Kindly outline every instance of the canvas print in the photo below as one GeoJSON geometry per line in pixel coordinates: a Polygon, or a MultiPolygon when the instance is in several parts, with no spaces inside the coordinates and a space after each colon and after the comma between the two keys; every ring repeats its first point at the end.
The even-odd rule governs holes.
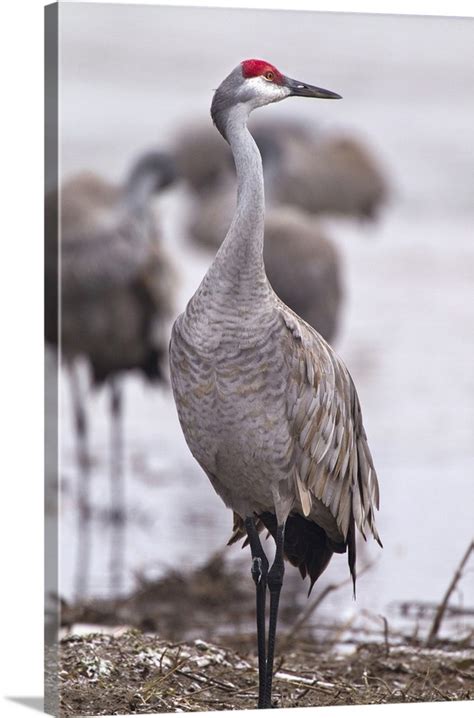
{"type": "Polygon", "coordinates": [[[473,172],[474,161],[473,20],[465,19],[77,3],[46,7],[46,136],[45,255],[46,497],[45,668],[48,711],[66,716],[470,700],[474,695],[473,394],[474,315],[473,172]]]}

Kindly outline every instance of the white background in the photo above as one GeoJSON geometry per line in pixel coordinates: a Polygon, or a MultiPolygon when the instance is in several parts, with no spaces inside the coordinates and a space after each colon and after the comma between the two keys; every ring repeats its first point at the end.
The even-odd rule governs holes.
{"type": "MultiPolygon", "coordinates": [[[[39,0],[21,0],[2,7],[2,93],[2,147],[0,176],[2,180],[1,289],[2,368],[1,377],[2,496],[1,531],[2,562],[1,621],[0,712],[7,718],[32,714],[32,710],[7,698],[42,696],[42,620],[43,527],[42,510],[43,493],[42,476],[43,333],[42,286],[43,39],[43,2],[39,0]]],[[[413,14],[428,14],[474,16],[474,9],[469,0],[373,2],[352,1],[274,2],[199,2],[187,0],[184,4],[167,0],[168,5],[209,5],[353,11],[402,12],[413,14]]],[[[473,706],[457,703],[374,707],[318,709],[318,716],[402,716],[445,716],[468,716],[473,706]]]]}

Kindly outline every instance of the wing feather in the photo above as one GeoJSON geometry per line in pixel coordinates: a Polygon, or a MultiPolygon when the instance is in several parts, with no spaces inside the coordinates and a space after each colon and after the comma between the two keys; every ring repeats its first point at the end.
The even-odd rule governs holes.
{"type": "Polygon", "coordinates": [[[344,364],[319,334],[282,304],[281,310],[288,332],[288,357],[291,381],[299,386],[289,386],[288,417],[292,434],[296,440],[296,488],[304,515],[309,516],[315,499],[324,504],[333,516],[342,539],[347,542],[352,520],[365,538],[368,531],[380,542],[374,520],[374,509],[379,507],[379,491],[377,477],[362,421],[361,409],[354,384],[344,364]]]}

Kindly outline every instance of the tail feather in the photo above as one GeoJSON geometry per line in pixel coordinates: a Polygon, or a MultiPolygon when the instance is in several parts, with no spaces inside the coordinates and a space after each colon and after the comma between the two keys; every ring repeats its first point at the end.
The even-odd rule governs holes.
{"type": "MultiPolygon", "coordinates": [[[[326,568],[334,552],[345,552],[345,546],[336,544],[330,540],[324,530],[315,523],[295,513],[287,518],[285,529],[285,535],[284,552],[287,559],[291,564],[298,568],[303,579],[308,575],[310,579],[309,596],[316,581],[326,568]]],[[[267,512],[258,516],[274,538],[276,536],[277,522],[274,514],[267,512]]]]}
{"type": "Polygon", "coordinates": [[[355,523],[353,515],[351,510],[351,513],[347,537],[348,561],[350,572],[352,578],[353,590],[353,598],[356,599],[356,546],[355,527],[355,523]]]}

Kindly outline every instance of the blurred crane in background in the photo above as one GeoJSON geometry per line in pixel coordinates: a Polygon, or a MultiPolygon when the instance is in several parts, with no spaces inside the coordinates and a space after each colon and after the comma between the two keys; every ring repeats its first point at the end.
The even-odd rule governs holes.
{"type": "Polygon", "coordinates": [[[289,204],[316,215],[344,216],[359,219],[375,219],[388,197],[388,185],[383,173],[371,151],[363,142],[349,134],[312,135],[305,125],[296,130],[295,123],[266,123],[257,126],[254,132],[256,141],[262,154],[268,198],[272,202],[289,204]]]}
{"type": "Polygon", "coordinates": [[[87,415],[77,362],[81,357],[88,362],[94,386],[106,385],[110,393],[111,430],[110,455],[110,510],[111,534],[110,557],[110,587],[116,592],[122,585],[125,550],[125,510],[123,452],[123,402],[120,381],[122,372],[137,370],[150,382],[164,382],[168,339],[167,324],[171,318],[175,274],[169,259],[163,250],[157,218],[151,204],[154,195],[175,181],[174,163],[167,154],[151,151],[139,158],[130,171],[123,186],[115,186],[90,172],[83,172],[65,182],[59,192],[53,191],[46,196],[45,291],[46,341],[53,345],[60,344],[60,352],[70,378],[76,437],[77,462],[79,467],[77,552],[75,595],[81,598],[87,592],[91,557],[91,497],[87,415]],[[58,303],[58,227],[59,231],[59,283],[60,299],[58,303]]]}
{"type": "Polygon", "coordinates": [[[339,324],[343,298],[341,258],[334,244],[316,220],[306,213],[292,207],[284,206],[270,210],[265,221],[265,234],[264,259],[267,276],[273,289],[282,301],[314,328],[330,343],[335,339],[339,324]]]}
{"type": "Polygon", "coordinates": [[[212,132],[208,126],[200,123],[187,124],[179,131],[171,149],[179,176],[183,179],[191,192],[198,199],[211,195],[217,190],[222,190],[226,183],[234,184],[233,180],[235,173],[233,167],[233,160],[228,146],[221,137],[212,132]]]}

